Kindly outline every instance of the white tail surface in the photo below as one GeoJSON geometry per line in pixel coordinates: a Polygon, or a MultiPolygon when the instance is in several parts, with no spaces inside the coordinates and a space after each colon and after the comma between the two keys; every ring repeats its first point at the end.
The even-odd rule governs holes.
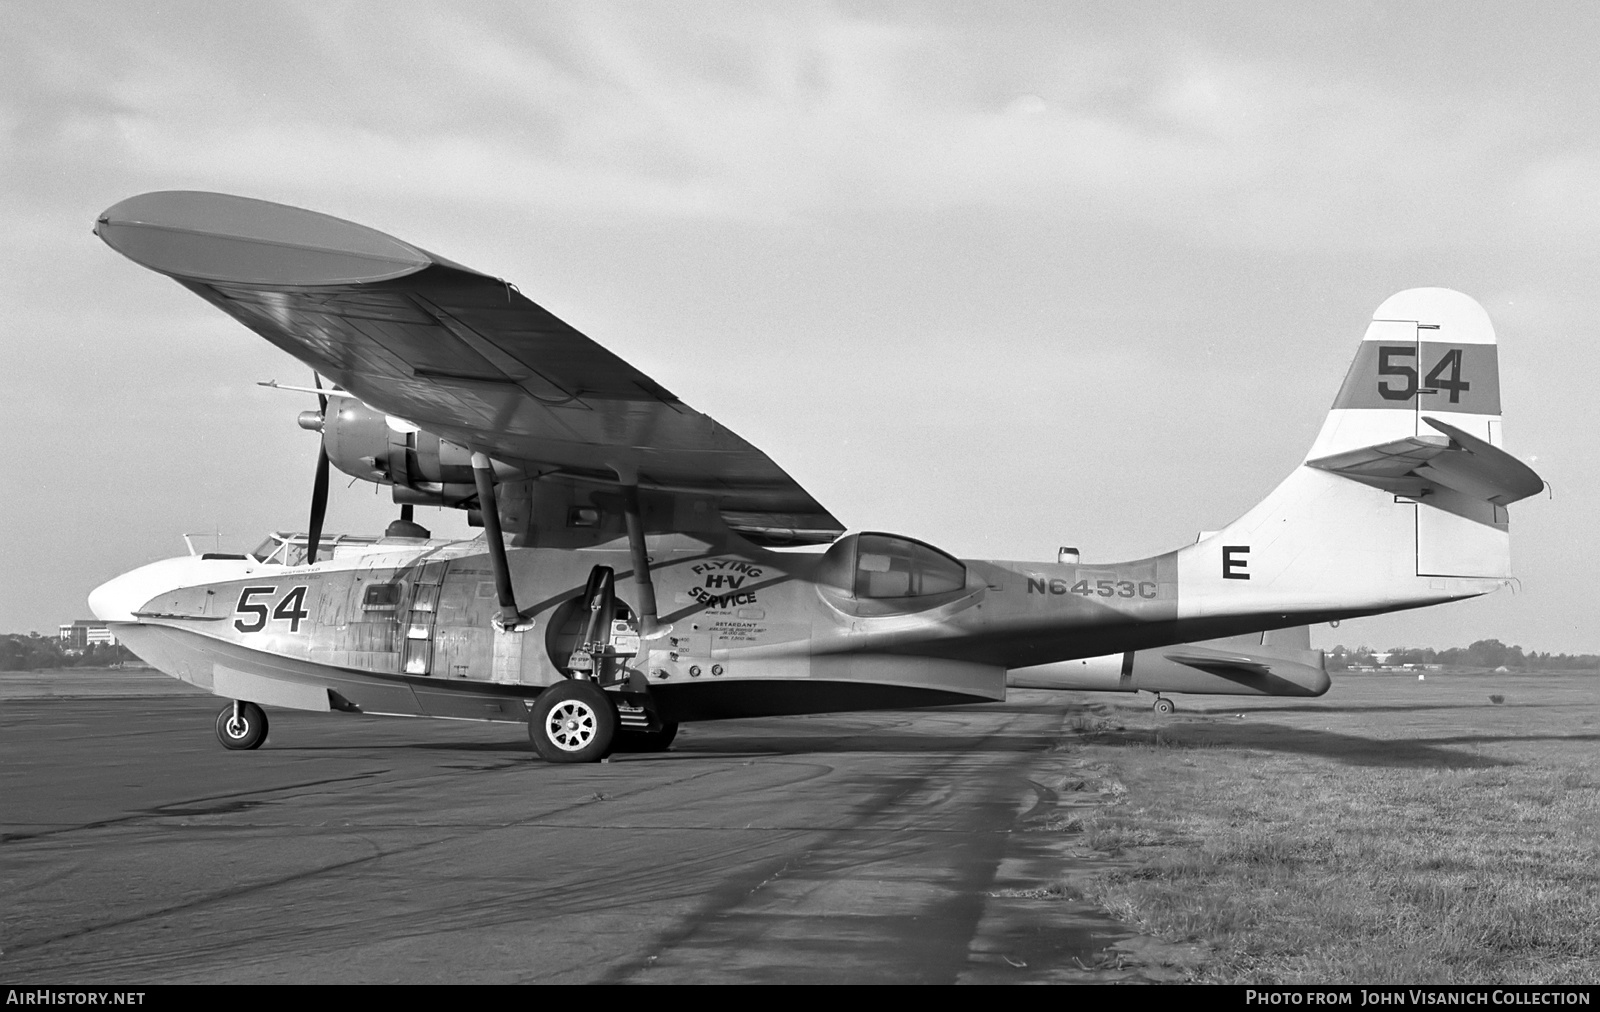
{"type": "Polygon", "coordinates": [[[1180,618],[1259,612],[1385,611],[1483,594],[1498,588],[1511,573],[1506,505],[1542,489],[1540,478],[1503,450],[1496,340],[1488,315],[1473,299],[1448,289],[1423,288],[1400,292],[1379,306],[1333,406],[1305,462],[1269,496],[1237,521],[1179,552],[1180,618]]]}

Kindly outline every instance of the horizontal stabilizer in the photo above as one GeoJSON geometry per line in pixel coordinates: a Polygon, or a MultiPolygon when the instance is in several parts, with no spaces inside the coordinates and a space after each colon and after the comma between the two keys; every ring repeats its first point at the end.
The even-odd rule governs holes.
{"type": "Polygon", "coordinates": [[[1540,492],[1544,483],[1537,473],[1508,453],[1449,424],[1424,416],[1421,420],[1442,434],[1413,436],[1306,461],[1308,466],[1337,474],[1398,495],[1421,499],[1439,488],[1447,488],[1474,499],[1504,506],[1540,492]]]}
{"type": "Polygon", "coordinates": [[[1223,677],[1262,677],[1272,675],[1271,667],[1260,658],[1254,656],[1229,654],[1191,646],[1181,650],[1165,652],[1163,656],[1170,661],[1223,677]]]}

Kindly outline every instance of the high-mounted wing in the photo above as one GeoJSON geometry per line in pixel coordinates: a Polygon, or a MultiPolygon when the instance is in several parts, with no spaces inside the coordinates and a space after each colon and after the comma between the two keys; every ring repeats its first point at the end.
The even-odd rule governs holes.
{"type": "Polygon", "coordinates": [[[843,526],[762,452],[709,417],[690,408],[654,381],[527,298],[512,286],[365,226],[295,207],[223,194],[166,190],[123,200],[99,216],[95,231],[109,246],[145,267],[166,274],[374,407],[530,473],[616,482],[618,474],[636,473],[641,487],[716,495],[731,526],[752,530],[790,530],[801,540],[831,541],[843,526]]]}

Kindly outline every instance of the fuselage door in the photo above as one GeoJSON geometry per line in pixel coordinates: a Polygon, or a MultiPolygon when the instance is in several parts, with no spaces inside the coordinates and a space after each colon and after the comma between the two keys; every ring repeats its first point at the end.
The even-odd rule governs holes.
{"type": "Polygon", "coordinates": [[[426,562],[413,572],[411,598],[404,626],[404,641],[402,659],[402,670],[404,674],[431,675],[434,634],[440,593],[448,562],[426,562]]]}

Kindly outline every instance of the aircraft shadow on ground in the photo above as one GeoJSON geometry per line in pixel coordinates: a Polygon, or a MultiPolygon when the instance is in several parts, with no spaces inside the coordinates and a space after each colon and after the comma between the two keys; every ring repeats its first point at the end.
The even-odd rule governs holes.
{"type": "Polygon", "coordinates": [[[814,737],[795,735],[778,738],[742,734],[724,737],[707,735],[674,744],[673,751],[705,755],[739,753],[754,755],[805,755],[859,753],[927,753],[1002,754],[1042,752],[1057,741],[1056,736],[1039,734],[945,735],[921,731],[899,732],[888,730],[842,736],[821,734],[814,737]]]}
{"type": "Polygon", "coordinates": [[[1323,730],[1263,723],[1201,726],[1176,724],[1164,729],[1102,732],[1087,740],[1099,745],[1153,748],[1214,748],[1247,749],[1330,758],[1354,766],[1469,769],[1514,766],[1520,763],[1445,746],[1449,745],[1490,744],[1530,739],[1526,736],[1466,736],[1428,741],[1372,738],[1323,730]]]}
{"type": "MultiPolygon", "coordinates": [[[[1004,702],[955,704],[950,706],[928,707],[906,712],[920,714],[954,714],[973,713],[1046,714],[1055,709],[1065,713],[1081,708],[1083,704],[1076,701],[1063,700],[1042,703],[1028,702],[1004,702]]],[[[882,713],[895,713],[899,711],[878,711],[882,713]]],[[[1143,708],[1149,708],[1147,703],[1143,708]]]]}
{"type": "MultiPolygon", "coordinates": [[[[876,730],[860,734],[842,735],[835,734],[767,736],[743,732],[727,735],[706,732],[679,739],[668,754],[736,758],[766,756],[858,753],[949,752],[992,754],[1042,752],[1059,740],[1052,734],[943,735],[924,732],[898,733],[892,730],[876,730]]],[[[493,754],[534,754],[526,739],[499,742],[429,741],[303,745],[283,745],[282,750],[307,753],[411,751],[493,754]]],[[[616,756],[645,756],[649,754],[618,752],[616,756]]]]}
{"type": "MultiPolygon", "coordinates": [[[[398,750],[485,753],[532,753],[532,746],[524,736],[496,742],[440,741],[374,742],[357,742],[345,744],[329,744],[313,745],[291,744],[279,746],[281,750],[307,753],[326,752],[381,752],[398,750]]],[[[273,743],[269,742],[267,747],[272,749],[273,743]]]]}
{"type": "MultiPolygon", "coordinates": [[[[1278,713],[1323,713],[1332,714],[1420,712],[1436,710],[1477,710],[1494,708],[1496,704],[1488,703],[1440,703],[1418,704],[1391,704],[1377,705],[1355,704],[1342,706],[1313,704],[1281,705],[1253,708],[1247,704],[1234,706],[1190,707],[1180,709],[1179,714],[1227,715],[1238,713],[1267,716],[1278,713]]],[[[1502,709],[1514,706],[1563,706],[1567,704],[1553,701],[1549,703],[1510,703],[1499,705],[1502,709]]]]}
{"type": "MultiPolygon", "coordinates": [[[[1466,748],[1538,741],[1600,743],[1600,734],[1461,735],[1424,740],[1387,739],[1276,724],[1260,720],[1252,722],[1174,722],[1164,727],[1101,731],[1082,738],[1063,738],[1052,732],[945,734],[918,729],[868,728],[843,734],[835,732],[764,734],[743,728],[720,731],[715,723],[695,725],[665,754],[617,752],[617,758],[747,758],[843,754],[900,753],[1018,754],[1045,751],[1063,742],[1134,748],[1234,748],[1319,756],[1358,766],[1429,768],[1485,768],[1518,765],[1515,761],[1482,755],[1466,748]]],[[[371,752],[398,751],[533,756],[525,737],[492,742],[451,740],[372,742],[283,746],[297,752],[371,752]]],[[[1268,717],[1273,711],[1253,711],[1253,716],[1268,717]]]]}

